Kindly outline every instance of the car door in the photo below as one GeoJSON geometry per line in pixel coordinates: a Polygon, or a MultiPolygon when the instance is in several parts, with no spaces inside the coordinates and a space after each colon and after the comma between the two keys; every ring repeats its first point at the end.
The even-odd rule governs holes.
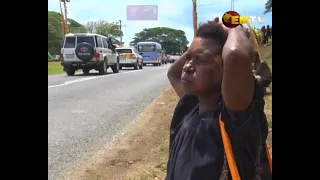
{"type": "Polygon", "coordinates": [[[137,50],[138,49],[133,48],[133,50],[135,54],[138,58],[138,59],[139,62],[137,63],[141,64],[142,62],[142,57],[137,50]]]}
{"type": "Polygon", "coordinates": [[[104,51],[102,39],[103,38],[99,36],[95,36],[97,44],[96,42],[96,46],[97,45],[96,49],[97,53],[101,54],[100,55],[99,59],[102,60],[104,59],[105,52],[104,51]]]}
{"type": "Polygon", "coordinates": [[[112,63],[111,50],[110,51],[109,46],[108,39],[105,37],[102,38],[104,44],[105,54],[108,60],[108,64],[111,63],[112,63]]]}
{"type": "Polygon", "coordinates": [[[115,46],[114,48],[112,41],[111,42],[110,38],[107,38],[108,45],[108,49],[110,54],[110,62],[112,63],[116,63],[117,61],[117,55],[115,50],[115,46]]]}
{"type": "Polygon", "coordinates": [[[111,63],[112,59],[111,58],[111,52],[108,46],[107,38],[106,37],[102,37],[103,44],[104,50],[104,54],[107,58],[108,59],[108,63],[111,63]]]}
{"type": "Polygon", "coordinates": [[[76,61],[82,61],[78,59],[75,54],[76,42],[76,37],[74,36],[66,36],[65,38],[63,47],[61,48],[61,52],[63,60],[66,62],[71,61],[69,62],[76,61]]]}

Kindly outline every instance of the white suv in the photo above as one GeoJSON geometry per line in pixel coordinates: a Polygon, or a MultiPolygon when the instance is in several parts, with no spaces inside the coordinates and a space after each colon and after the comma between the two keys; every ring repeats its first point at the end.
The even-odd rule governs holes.
{"type": "Polygon", "coordinates": [[[88,74],[91,69],[99,71],[100,76],[106,73],[109,66],[115,74],[119,72],[119,59],[115,50],[115,46],[112,42],[111,37],[108,37],[97,34],[87,33],[78,33],[76,34],[69,34],[65,35],[63,47],[61,50],[60,59],[61,57],[61,64],[68,75],[70,76],[74,75],[76,70],[82,69],[83,73],[88,74]]]}

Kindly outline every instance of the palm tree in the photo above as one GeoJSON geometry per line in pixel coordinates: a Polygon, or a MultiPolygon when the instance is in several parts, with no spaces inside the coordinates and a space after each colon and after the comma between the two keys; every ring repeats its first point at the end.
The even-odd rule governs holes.
{"type": "Polygon", "coordinates": [[[265,9],[264,14],[266,14],[270,12],[272,12],[272,0],[267,0],[267,2],[265,4],[265,9]]]}

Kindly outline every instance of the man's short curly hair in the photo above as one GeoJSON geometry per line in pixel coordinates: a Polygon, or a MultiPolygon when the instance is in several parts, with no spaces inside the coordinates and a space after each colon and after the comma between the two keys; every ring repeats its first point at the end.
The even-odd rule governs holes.
{"type": "Polygon", "coordinates": [[[196,32],[196,37],[204,38],[205,39],[211,40],[215,43],[213,44],[220,46],[220,54],[222,51],[223,47],[226,42],[227,38],[227,36],[224,31],[222,26],[220,24],[214,23],[209,21],[208,23],[204,23],[200,25],[196,32]]]}

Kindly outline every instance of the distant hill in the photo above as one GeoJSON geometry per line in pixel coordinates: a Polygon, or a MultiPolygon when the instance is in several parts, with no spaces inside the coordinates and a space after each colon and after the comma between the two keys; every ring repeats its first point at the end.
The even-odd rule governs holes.
{"type": "MultiPolygon", "coordinates": [[[[60,54],[60,50],[62,41],[61,22],[61,14],[53,11],[48,11],[48,52],[49,52],[54,55],[56,54],[60,54]]],[[[85,26],[72,19],[68,19],[68,27],[70,32],[86,32],[85,27],[85,26]]]]}

